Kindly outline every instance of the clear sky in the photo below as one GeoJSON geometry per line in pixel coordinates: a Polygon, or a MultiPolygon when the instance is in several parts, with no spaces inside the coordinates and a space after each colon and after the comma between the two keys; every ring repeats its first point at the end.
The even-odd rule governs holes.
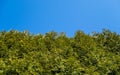
{"type": "Polygon", "coordinates": [[[100,32],[103,28],[109,29],[118,33],[120,33],[120,0],[0,0],[0,31],[3,30],[9,30],[13,29],[20,30],[20,31],[27,30],[31,32],[32,33],[45,33],[53,30],[59,32],[65,32],[68,36],[72,36],[73,35],[75,31],[80,30],[84,31],[86,33],[90,33],[94,31],[100,32]]]}

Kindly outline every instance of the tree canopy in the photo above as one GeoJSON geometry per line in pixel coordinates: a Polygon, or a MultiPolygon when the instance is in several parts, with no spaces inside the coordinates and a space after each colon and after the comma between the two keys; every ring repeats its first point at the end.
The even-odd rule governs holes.
{"type": "Polygon", "coordinates": [[[82,31],[77,31],[73,37],[69,37],[63,32],[59,34],[56,32],[52,31],[45,34],[45,35],[41,34],[35,35],[37,34],[32,34],[27,31],[19,32],[21,31],[12,30],[7,32],[5,31],[1,31],[0,34],[0,75],[120,75],[120,35],[116,33],[109,30],[104,29],[101,33],[93,33],[92,35],[86,34],[82,31]]]}

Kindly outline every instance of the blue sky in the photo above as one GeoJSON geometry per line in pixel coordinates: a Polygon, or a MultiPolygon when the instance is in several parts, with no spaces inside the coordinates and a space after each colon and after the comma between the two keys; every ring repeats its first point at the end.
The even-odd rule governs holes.
{"type": "Polygon", "coordinates": [[[0,31],[4,30],[8,30],[15,29],[20,31],[27,30],[31,32],[32,33],[45,33],[53,30],[57,32],[65,32],[68,36],[72,36],[77,30],[81,30],[85,32],[86,33],[90,33],[94,31],[100,32],[103,28],[109,29],[118,33],[120,33],[120,0],[0,0],[0,31]]]}

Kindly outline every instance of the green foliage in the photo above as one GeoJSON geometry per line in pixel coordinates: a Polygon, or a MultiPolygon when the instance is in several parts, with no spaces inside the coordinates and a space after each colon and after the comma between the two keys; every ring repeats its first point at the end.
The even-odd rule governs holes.
{"type": "Polygon", "coordinates": [[[119,35],[114,32],[109,31],[104,29],[103,32],[99,33],[95,33],[92,35],[88,35],[81,31],[76,32],[74,37],[67,37],[63,32],[59,34],[53,31],[49,32],[44,35],[40,34],[36,35],[31,34],[27,31],[21,32],[14,30],[8,32],[4,31],[0,32],[0,75],[120,75],[120,35],[119,35]]]}

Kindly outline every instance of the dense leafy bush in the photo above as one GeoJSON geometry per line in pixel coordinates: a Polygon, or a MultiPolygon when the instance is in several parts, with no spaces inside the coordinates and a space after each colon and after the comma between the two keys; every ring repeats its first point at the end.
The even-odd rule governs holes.
{"type": "Polygon", "coordinates": [[[103,32],[99,33],[95,33],[92,35],[85,34],[85,33],[81,31],[77,31],[74,37],[68,37],[63,33],[59,34],[53,31],[49,32],[44,35],[41,34],[37,35],[31,34],[27,31],[21,32],[13,30],[8,32],[4,31],[0,32],[0,75],[120,75],[120,35],[117,34],[108,30],[103,30],[103,32]]]}

